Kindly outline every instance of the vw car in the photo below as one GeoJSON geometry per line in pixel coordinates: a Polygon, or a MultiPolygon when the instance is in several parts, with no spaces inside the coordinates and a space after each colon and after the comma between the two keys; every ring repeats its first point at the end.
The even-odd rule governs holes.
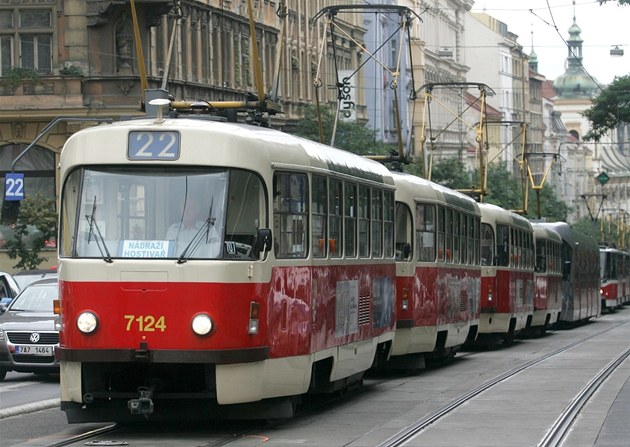
{"type": "Polygon", "coordinates": [[[0,317],[0,381],[5,379],[7,371],[44,374],[49,373],[58,373],[59,365],[55,358],[55,348],[59,342],[59,316],[54,313],[54,302],[58,297],[58,279],[47,279],[35,282],[25,288],[9,305],[0,317]]]}

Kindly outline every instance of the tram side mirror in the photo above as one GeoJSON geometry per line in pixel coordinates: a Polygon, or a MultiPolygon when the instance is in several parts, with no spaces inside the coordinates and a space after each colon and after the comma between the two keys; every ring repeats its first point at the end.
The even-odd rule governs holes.
{"type": "Polygon", "coordinates": [[[259,253],[264,251],[265,253],[270,251],[273,245],[273,242],[271,229],[258,229],[255,243],[253,249],[255,253],[259,253]]]}

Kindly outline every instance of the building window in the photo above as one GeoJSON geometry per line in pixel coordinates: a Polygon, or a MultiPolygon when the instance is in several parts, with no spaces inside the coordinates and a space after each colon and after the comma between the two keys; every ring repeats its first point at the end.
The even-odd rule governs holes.
{"type": "Polygon", "coordinates": [[[4,76],[11,67],[17,67],[31,69],[43,74],[51,74],[52,66],[52,40],[53,35],[52,20],[52,9],[11,8],[9,9],[0,9],[0,75],[4,76]]]}
{"type": "MultiPolygon", "coordinates": [[[[38,146],[34,146],[24,154],[16,164],[14,171],[24,174],[24,196],[28,197],[38,194],[47,199],[55,200],[55,153],[49,150],[38,146]]],[[[6,173],[12,172],[14,160],[23,152],[25,145],[15,144],[0,146],[0,180],[4,185],[6,173]]],[[[4,248],[7,240],[13,238],[13,225],[4,225],[3,222],[0,226],[0,248],[4,248]]],[[[6,201],[3,204],[2,217],[10,221],[18,216],[13,214],[17,209],[5,209],[6,206],[18,203],[6,201]]],[[[55,241],[47,241],[47,248],[55,247],[55,241]]],[[[31,236],[36,236],[37,229],[30,229],[31,236]]]]}

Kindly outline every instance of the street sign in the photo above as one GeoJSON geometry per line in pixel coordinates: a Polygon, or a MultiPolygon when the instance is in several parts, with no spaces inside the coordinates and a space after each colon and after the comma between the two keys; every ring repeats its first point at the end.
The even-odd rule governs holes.
{"type": "Polygon", "coordinates": [[[606,184],[609,180],[609,178],[608,174],[604,171],[603,171],[596,177],[602,186],[606,184]]]}
{"type": "Polygon", "coordinates": [[[24,198],[24,173],[7,173],[5,176],[5,192],[4,199],[7,201],[22,201],[24,198]]]}

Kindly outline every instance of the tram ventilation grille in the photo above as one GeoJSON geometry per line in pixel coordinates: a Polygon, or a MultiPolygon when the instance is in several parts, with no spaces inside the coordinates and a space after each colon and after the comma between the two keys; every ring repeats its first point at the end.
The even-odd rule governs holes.
{"type": "Polygon", "coordinates": [[[371,320],[370,317],[370,296],[359,296],[359,312],[358,319],[359,325],[369,324],[371,320]]]}
{"type": "Polygon", "coordinates": [[[466,290],[462,290],[460,293],[460,312],[464,312],[468,310],[468,295],[466,290]]]}
{"type": "Polygon", "coordinates": [[[46,345],[57,344],[59,341],[59,334],[55,332],[37,332],[39,335],[39,339],[35,344],[31,340],[31,336],[33,332],[8,332],[7,335],[10,342],[16,344],[42,345],[46,345]]]}

